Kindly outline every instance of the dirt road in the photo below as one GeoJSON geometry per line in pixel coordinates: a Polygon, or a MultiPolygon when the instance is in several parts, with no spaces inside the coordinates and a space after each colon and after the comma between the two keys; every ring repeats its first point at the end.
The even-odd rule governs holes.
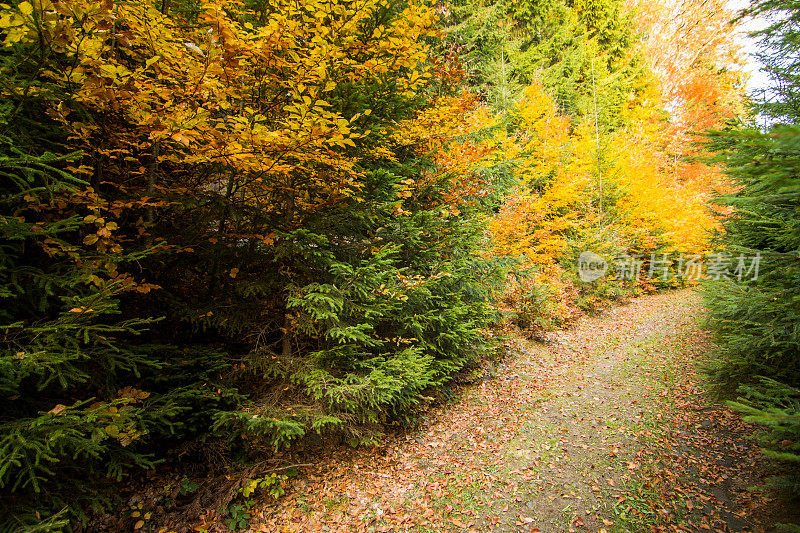
{"type": "Polygon", "coordinates": [[[728,531],[767,531],[774,504],[765,495],[748,490],[762,481],[764,462],[757,449],[745,439],[750,431],[733,412],[709,402],[697,367],[709,348],[708,336],[697,323],[702,313],[700,298],[689,290],[638,299],[601,316],[581,320],[573,329],[553,334],[545,344],[516,340],[505,360],[450,404],[430,411],[420,429],[391,438],[385,445],[329,456],[292,481],[288,494],[276,502],[265,502],[251,522],[253,531],[521,531],[525,532],[728,531]]]}

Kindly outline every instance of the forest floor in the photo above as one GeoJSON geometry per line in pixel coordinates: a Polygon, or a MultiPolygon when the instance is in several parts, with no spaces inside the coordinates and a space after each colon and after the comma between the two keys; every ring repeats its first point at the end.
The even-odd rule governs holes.
{"type": "Polygon", "coordinates": [[[254,531],[492,531],[505,532],[772,531],[777,516],[797,520],[766,493],[758,490],[770,466],[747,436],[753,431],[738,416],[710,399],[698,367],[711,344],[698,322],[703,312],[699,297],[690,290],[640,298],[597,317],[583,318],[570,330],[555,333],[544,343],[514,340],[508,355],[477,384],[467,387],[449,404],[429,410],[418,428],[394,435],[379,446],[347,450],[345,446],[333,447],[288,482],[285,496],[259,503],[251,510],[250,528],[254,531]]]}

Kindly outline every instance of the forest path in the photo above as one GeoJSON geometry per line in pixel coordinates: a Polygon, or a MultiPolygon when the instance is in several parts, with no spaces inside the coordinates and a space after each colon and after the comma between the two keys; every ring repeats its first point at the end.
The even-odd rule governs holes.
{"type": "Polygon", "coordinates": [[[481,383],[469,388],[452,404],[432,411],[419,429],[390,439],[385,446],[338,455],[335,451],[293,481],[287,496],[261,509],[251,521],[253,531],[501,531],[505,532],[770,531],[758,524],[769,517],[775,504],[762,494],[748,490],[762,481],[763,461],[757,449],[745,439],[749,431],[737,415],[709,401],[696,366],[709,347],[708,336],[697,324],[703,310],[698,296],[689,290],[641,298],[598,317],[583,318],[573,329],[553,334],[545,344],[517,340],[507,358],[481,383]]]}

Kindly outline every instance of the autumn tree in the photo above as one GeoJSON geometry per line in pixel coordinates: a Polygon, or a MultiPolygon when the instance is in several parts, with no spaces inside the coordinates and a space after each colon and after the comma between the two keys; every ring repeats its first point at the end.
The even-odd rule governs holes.
{"type": "Polygon", "coordinates": [[[738,29],[735,13],[722,1],[669,0],[656,2],[632,2],[637,24],[644,35],[643,48],[657,80],[655,84],[661,108],[667,112],[667,120],[659,135],[664,156],[672,159],[673,173],[678,180],[697,190],[725,189],[726,184],[719,170],[704,163],[697,163],[697,157],[703,155],[701,136],[706,129],[723,127],[732,118],[744,116],[745,111],[743,98],[745,78],[740,50],[736,40],[738,29]]]}
{"type": "Polygon", "coordinates": [[[87,509],[68,486],[77,479],[88,487],[164,456],[164,450],[188,438],[212,439],[246,453],[251,445],[283,446],[309,432],[340,431],[366,441],[380,422],[401,421],[420,400],[422,390],[444,384],[452,374],[479,357],[486,343],[482,330],[494,316],[488,305],[497,268],[477,253],[492,200],[492,176],[475,169],[483,154],[474,133],[485,123],[474,95],[462,92],[458,62],[437,39],[437,10],[424,4],[373,0],[359,4],[312,0],[263,3],[105,2],[40,0],[1,7],[3,98],[4,172],[16,180],[4,193],[3,296],[25,304],[4,315],[3,398],[15,406],[0,418],[7,435],[0,451],[6,523],[31,523],[35,516],[74,519],[87,509]],[[54,427],[64,439],[49,439],[54,427]]]}
{"type": "MultiPolygon", "coordinates": [[[[711,5],[686,3],[670,12],[662,4],[632,7],[612,2],[542,2],[505,4],[501,2],[454,9],[450,38],[460,39],[479,70],[496,73],[488,58],[497,57],[496,42],[516,51],[509,55],[510,82],[524,87],[515,100],[497,111],[496,152],[506,159],[517,181],[490,227],[495,253],[520,257],[530,276],[514,278],[509,284],[504,307],[522,326],[548,329],[577,315],[577,306],[589,311],[618,296],[682,283],[675,264],[663,279],[615,280],[613,274],[589,285],[576,279],[576,258],[584,249],[602,253],[610,260],[616,257],[637,257],[645,264],[652,259],[709,252],[707,232],[717,226],[716,218],[705,208],[715,189],[725,185],[719,168],[696,160],[703,152],[691,143],[698,138],[693,129],[722,124],[742,109],[733,25],[711,5]],[[703,84],[716,87],[708,92],[703,84]]],[[[488,84],[487,92],[491,98],[493,78],[479,75],[474,78],[488,84]]]]}

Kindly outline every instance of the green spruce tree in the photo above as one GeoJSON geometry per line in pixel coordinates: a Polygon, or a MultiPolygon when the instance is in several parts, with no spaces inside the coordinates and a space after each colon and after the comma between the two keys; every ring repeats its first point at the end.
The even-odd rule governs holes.
{"type": "Polygon", "coordinates": [[[771,455],[795,466],[781,482],[800,494],[800,478],[796,467],[800,462],[800,336],[800,174],[800,81],[796,73],[800,61],[800,35],[797,31],[799,18],[796,1],[770,0],[754,3],[748,11],[752,15],[770,17],[776,22],[758,34],[762,37],[760,57],[773,81],[764,93],[768,98],[755,101],[753,109],[759,120],[710,135],[710,146],[719,153],[718,161],[724,165],[737,188],[735,193],[721,198],[721,203],[733,209],[725,219],[717,241],[722,250],[734,259],[731,268],[733,276],[707,284],[706,295],[718,347],[710,372],[719,383],[734,388],[741,385],[740,392],[743,396],[732,405],[749,415],[746,419],[766,425],[770,431],[763,440],[771,455]],[[735,258],[758,258],[758,272],[743,273],[735,258]],[[760,129],[755,123],[763,120],[767,125],[760,129]]]}

